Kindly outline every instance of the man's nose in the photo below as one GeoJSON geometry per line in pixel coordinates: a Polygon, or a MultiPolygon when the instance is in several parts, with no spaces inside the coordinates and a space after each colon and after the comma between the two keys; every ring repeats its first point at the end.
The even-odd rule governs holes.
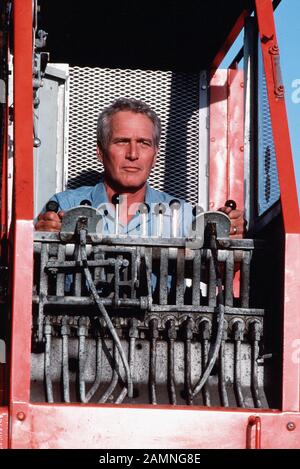
{"type": "Polygon", "coordinates": [[[129,148],[128,149],[127,158],[131,160],[135,160],[139,158],[138,150],[138,146],[136,142],[130,142],[129,148]]]}

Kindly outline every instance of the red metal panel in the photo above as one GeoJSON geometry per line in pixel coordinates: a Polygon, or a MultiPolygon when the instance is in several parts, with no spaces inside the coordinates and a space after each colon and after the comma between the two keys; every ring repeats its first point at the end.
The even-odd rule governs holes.
{"type": "Polygon", "coordinates": [[[7,449],[8,447],[8,411],[7,407],[0,407],[0,450],[3,449],[7,449]]]}
{"type": "Polygon", "coordinates": [[[228,199],[236,200],[237,206],[240,210],[244,210],[244,124],[244,92],[243,88],[244,84],[244,74],[242,70],[232,69],[228,69],[228,84],[229,88],[228,99],[228,179],[228,199]]]}
{"type": "Polygon", "coordinates": [[[256,9],[262,50],[271,116],[274,144],[276,155],[282,207],[285,231],[291,233],[300,233],[300,224],[298,202],[290,141],[287,117],[284,97],[282,93],[283,89],[278,89],[280,78],[277,74],[278,82],[276,85],[276,71],[274,68],[274,55],[278,55],[278,47],[273,12],[272,0],[256,0],[256,9]]]}
{"type": "Polygon", "coordinates": [[[15,437],[13,443],[13,448],[95,448],[99,449],[118,448],[229,448],[236,448],[245,449],[247,444],[253,448],[261,442],[261,448],[298,448],[300,444],[300,415],[291,413],[281,413],[273,411],[259,412],[255,411],[235,410],[164,406],[127,407],[123,405],[117,406],[100,405],[96,406],[86,405],[41,405],[30,405],[28,417],[20,421],[14,414],[15,437]],[[251,430],[253,434],[249,435],[249,418],[260,417],[261,428],[251,430]]]}
{"type": "Polygon", "coordinates": [[[209,189],[209,210],[215,210],[224,205],[228,194],[228,170],[227,147],[227,98],[228,94],[227,79],[227,70],[217,70],[212,76],[210,83],[210,137],[209,189]]]}
{"type": "Polygon", "coordinates": [[[283,89],[278,71],[275,66],[274,55],[278,59],[279,52],[277,43],[272,4],[272,0],[256,0],[256,8],[264,65],[270,110],[281,197],[281,202],[285,233],[286,233],[285,244],[284,300],[283,385],[283,399],[282,406],[283,410],[300,410],[299,368],[300,354],[295,350],[300,337],[300,322],[299,315],[300,289],[299,276],[300,254],[300,223],[298,203],[287,119],[283,89]]]}
{"type": "MultiPolygon", "coordinates": [[[[12,325],[10,385],[10,414],[14,416],[15,408],[19,405],[27,405],[30,391],[30,362],[31,340],[33,265],[33,138],[32,111],[32,0],[14,0],[14,124],[14,158],[13,221],[14,225],[13,236],[12,297],[12,325]]],[[[14,424],[11,428],[11,438],[14,439],[14,424]]]]}
{"type": "Polygon", "coordinates": [[[299,275],[300,261],[300,235],[292,234],[287,234],[286,236],[284,286],[284,314],[283,337],[283,397],[282,406],[283,410],[287,410],[300,411],[300,317],[299,313],[300,293],[300,279],[299,275]]]}
{"type": "Polygon", "coordinates": [[[14,219],[33,220],[33,117],[32,113],[33,101],[32,74],[32,0],[14,0],[13,4],[14,14],[14,190],[13,194],[14,198],[14,219]]]}
{"type": "Polygon", "coordinates": [[[12,315],[11,365],[10,376],[10,399],[11,403],[18,402],[28,402],[29,398],[30,376],[31,329],[32,315],[33,253],[33,226],[32,221],[20,220],[15,223],[14,238],[15,245],[13,263],[12,315]]]}
{"type": "Polygon", "coordinates": [[[209,181],[209,209],[217,209],[225,204],[227,199],[234,199],[240,209],[244,209],[244,149],[243,145],[244,139],[243,126],[244,118],[243,113],[244,107],[243,78],[243,70],[217,70],[212,77],[210,85],[210,158],[209,181]]]}
{"type": "Polygon", "coordinates": [[[8,207],[7,198],[7,176],[8,178],[7,169],[7,109],[5,109],[5,125],[3,131],[4,135],[3,142],[3,146],[1,150],[2,160],[1,195],[1,220],[0,235],[2,240],[3,236],[7,234],[8,207]]]}

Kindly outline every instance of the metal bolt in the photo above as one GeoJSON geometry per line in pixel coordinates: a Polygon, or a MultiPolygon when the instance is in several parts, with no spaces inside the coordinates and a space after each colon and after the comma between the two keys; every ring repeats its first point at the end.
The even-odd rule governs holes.
{"type": "Polygon", "coordinates": [[[241,82],[240,85],[241,88],[244,88],[244,82],[241,82]]]}
{"type": "Polygon", "coordinates": [[[17,419],[21,421],[24,421],[26,417],[25,413],[21,411],[22,412],[18,412],[17,415],[17,419]]]}
{"type": "Polygon", "coordinates": [[[286,426],[288,431],[292,431],[295,430],[296,426],[294,422],[288,422],[286,426]]]}
{"type": "Polygon", "coordinates": [[[243,152],[244,150],[244,146],[240,146],[240,151],[243,152]]]}
{"type": "Polygon", "coordinates": [[[215,142],[216,138],[215,140],[215,137],[213,137],[209,140],[211,140],[211,142],[215,142]]]}

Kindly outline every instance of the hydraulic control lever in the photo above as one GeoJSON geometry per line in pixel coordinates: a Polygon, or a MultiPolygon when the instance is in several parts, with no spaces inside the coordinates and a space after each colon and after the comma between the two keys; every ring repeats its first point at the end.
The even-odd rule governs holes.
{"type": "Polygon", "coordinates": [[[237,206],[236,202],[234,200],[230,199],[225,202],[225,206],[231,208],[232,210],[236,210],[237,206]]]}
{"type": "Polygon", "coordinates": [[[58,202],[51,200],[46,204],[46,212],[53,212],[57,213],[59,208],[59,206],[58,202]]]}
{"type": "Polygon", "coordinates": [[[102,220],[102,214],[96,209],[91,206],[91,202],[87,199],[85,199],[80,202],[80,205],[70,209],[66,211],[62,219],[60,237],[63,242],[70,241],[74,234],[77,230],[78,223],[82,218],[86,219],[86,229],[88,233],[96,233],[99,231],[97,226],[102,220]]]}

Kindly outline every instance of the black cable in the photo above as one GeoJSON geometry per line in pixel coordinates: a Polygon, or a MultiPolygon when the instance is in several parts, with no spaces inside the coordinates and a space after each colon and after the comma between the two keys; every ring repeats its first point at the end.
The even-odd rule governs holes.
{"type": "Polygon", "coordinates": [[[106,310],[98,294],[95,286],[90,272],[87,264],[86,243],[86,230],[82,229],[80,232],[80,251],[82,263],[84,272],[88,285],[101,314],[105,321],[107,325],[111,335],[115,343],[121,358],[126,374],[127,378],[128,390],[128,397],[131,398],[133,397],[133,384],[130,371],[130,368],[126,357],[121,343],[116,331],[106,310]]]}
{"type": "Polygon", "coordinates": [[[215,223],[208,223],[207,228],[209,231],[209,235],[211,252],[213,259],[214,266],[216,274],[217,298],[217,304],[219,320],[216,339],[210,359],[204,372],[200,380],[193,390],[192,395],[193,399],[199,393],[209,377],[212,369],[215,364],[216,360],[218,356],[222,340],[224,327],[224,317],[225,313],[224,298],[222,287],[222,282],[221,275],[219,270],[217,254],[216,227],[215,223]]]}

